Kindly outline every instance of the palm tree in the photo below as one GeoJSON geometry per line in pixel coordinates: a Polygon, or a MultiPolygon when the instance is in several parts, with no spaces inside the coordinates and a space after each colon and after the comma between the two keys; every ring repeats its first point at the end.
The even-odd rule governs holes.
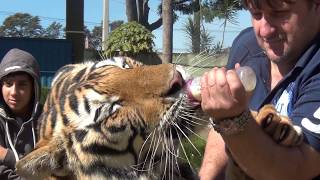
{"type": "Polygon", "coordinates": [[[227,23],[236,24],[234,25],[238,24],[237,17],[237,11],[242,9],[243,7],[241,3],[241,0],[208,0],[203,3],[203,7],[202,9],[204,20],[207,22],[211,22],[216,18],[224,20],[222,24],[223,28],[223,32],[221,46],[223,46],[225,34],[227,23]]]}
{"type": "Polygon", "coordinates": [[[210,35],[209,31],[205,28],[203,24],[201,24],[200,33],[196,30],[195,23],[194,23],[192,18],[190,17],[189,17],[184,25],[184,30],[191,43],[189,44],[189,48],[190,52],[195,53],[201,52],[212,53],[214,50],[214,46],[213,40],[214,42],[214,36],[210,35]],[[200,47],[195,47],[195,43],[193,43],[194,38],[195,40],[194,36],[198,36],[200,34],[200,47]]]}

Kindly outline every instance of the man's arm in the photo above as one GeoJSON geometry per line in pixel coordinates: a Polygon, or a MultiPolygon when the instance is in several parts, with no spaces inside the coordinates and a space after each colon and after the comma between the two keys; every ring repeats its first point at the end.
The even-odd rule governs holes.
{"type": "Polygon", "coordinates": [[[312,146],[304,143],[300,146],[287,148],[277,144],[267,135],[263,132],[259,126],[252,120],[249,123],[244,131],[234,135],[224,135],[224,139],[229,148],[234,159],[249,175],[255,179],[294,179],[311,179],[319,175],[320,171],[319,167],[320,161],[320,153],[315,150],[312,146]]]}
{"type": "Polygon", "coordinates": [[[225,145],[223,140],[221,136],[217,132],[212,129],[209,132],[206,147],[205,152],[200,171],[199,172],[199,176],[201,180],[220,180],[224,179],[224,172],[228,159],[228,157],[225,150],[225,145]]]}
{"type": "MultiPolygon", "coordinates": [[[[320,153],[308,144],[303,144],[298,147],[283,147],[275,142],[265,133],[252,118],[247,118],[249,123],[244,126],[245,122],[232,121],[236,123],[233,129],[238,128],[239,132],[232,134],[226,134],[222,135],[225,142],[234,159],[238,164],[247,174],[255,179],[282,179],[311,179],[320,174],[320,170],[319,166],[320,162],[320,153]]],[[[218,125],[222,121],[227,118],[239,116],[243,112],[248,109],[247,106],[248,102],[246,93],[235,71],[227,71],[222,68],[220,69],[215,69],[204,75],[201,82],[202,108],[213,117],[215,117],[215,121],[218,125]]],[[[313,90],[319,90],[314,88],[313,88],[313,90]]]]}

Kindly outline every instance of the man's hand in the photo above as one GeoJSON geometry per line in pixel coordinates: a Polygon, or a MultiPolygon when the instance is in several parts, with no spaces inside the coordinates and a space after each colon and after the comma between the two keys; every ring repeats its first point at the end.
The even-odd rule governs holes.
{"type": "Polygon", "coordinates": [[[223,67],[224,68],[215,68],[210,71],[202,76],[201,81],[201,94],[202,100],[201,105],[203,110],[216,120],[237,116],[247,109],[248,103],[248,95],[245,90],[237,74],[234,70],[227,70],[223,67]]]}

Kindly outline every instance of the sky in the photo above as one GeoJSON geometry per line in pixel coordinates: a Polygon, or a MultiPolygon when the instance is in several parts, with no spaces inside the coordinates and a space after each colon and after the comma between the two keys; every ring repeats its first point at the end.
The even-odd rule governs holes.
{"type": "MultiPolygon", "coordinates": [[[[31,14],[33,16],[40,16],[41,24],[44,28],[55,21],[59,22],[65,26],[65,20],[66,0],[0,0],[0,24],[1,26],[5,18],[18,12],[27,13],[31,14]]],[[[103,0],[84,0],[84,23],[90,30],[95,26],[100,25],[102,21],[103,11],[103,0]]],[[[188,48],[189,41],[183,28],[186,22],[187,16],[179,14],[179,18],[172,28],[174,29],[173,36],[173,52],[185,52],[188,48]]],[[[231,24],[227,24],[224,47],[230,47],[234,38],[235,38],[240,31],[251,25],[250,17],[247,11],[238,11],[238,25],[231,24]]],[[[125,7],[125,0],[109,0],[109,22],[120,20],[127,22],[125,7]]],[[[205,26],[212,36],[214,36],[214,41],[217,42],[222,40],[222,29],[221,22],[216,20],[210,23],[206,23],[205,26]]],[[[150,24],[160,17],[156,12],[157,6],[162,2],[159,0],[149,0],[150,12],[149,19],[150,24]]],[[[161,51],[162,47],[162,27],[152,32],[155,36],[155,48],[157,51],[161,51]]]]}

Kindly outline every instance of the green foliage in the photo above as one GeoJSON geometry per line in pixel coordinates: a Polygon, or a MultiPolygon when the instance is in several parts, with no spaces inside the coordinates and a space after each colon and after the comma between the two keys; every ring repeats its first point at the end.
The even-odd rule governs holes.
{"type": "Polygon", "coordinates": [[[208,30],[205,29],[204,26],[202,26],[200,36],[200,52],[206,52],[210,54],[212,51],[212,45],[214,40],[214,36],[211,36],[211,35],[208,30]]]}
{"type": "Polygon", "coordinates": [[[148,53],[153,52],[154,43],[153,41],[154,35],[142,25],[137,23],[138,22],[131,22],[123,24],[113,31],[110,34],[106,42],[106,50],[104,51],[104,55],[108,57],[110,57],[116,54],[116,52],[119,52],[129,56],[135,55],[139,53],[148,53]]]}
{"type": "Polygon", "coordinates": [[[88,41],[88,49],[96,51],[101,51],[102,47],[102,26],[100,25],[98,26],[94,26],[94,27],[91,32],[86,26],[84,26],[84,30],[86,38],[87,38],[86,41],[88,41]]]}
{"type": "Polygon", "coordinates": [[[62,36],[61,31],[62,33],[63,27],[62,23],[54,22],[52,23],[45,29],[44,30],[42,34],[42,38],[43,37],[51,39],[55,39],[63,37],[62,36]]]}
{"type": "MultiPolygon", "coordinates": [[[[208,30],[207,31],[203,25],[202,25],[200,29],[200,52],[209,54],[216,53],[217,47],[221,47],[219,41],[216,45],[214,42],[214,36],[211,35],[208,30]]],[[[184,30],[187,35],[188,40],[189,38],[188,47],[189,51],[193,53],[198,53],[195,51],[196,47],[194,47],[195,44],[191,42],[195,39],[195,36],[197,36],[198,31],[197,31],[192,18],[190,17],[189,17],[184,25],[184,30]]]]}
{"type": "Polygon", "coordinates": [[[195,147],[193,147],[191,143],[188,140],[184,140],[183,143],[183,147],[186,153],[185,154],[183,150],[180,146],[180,156],[187,161],[189,160],[191,165],[194,169],[198,171],[200,168],[202,161],[205,149],[206,141],[195,136],[191,138],[191,141],[195,147]],[[196,146],[197,150],[195,148],[196,146]],[[186,157],[187,154],[187,159],[186,157]]]}
{"type": "Polygon", "coordinates": [[[37,16],[33,16],[27,13],[17,13],[15,14],[10,16],[5,19],[3,23],[0,27],[0,36],[13,37],[26,37],[37,38],[41,37],[55,39],[63,37],[61,33],[63,28],[63,25],[57,22],[54,22],[50,24],[47,28],[43,28],[40,24],[40,18],[37,16]]]}
{"type": "Polygon", "coordinates": [[[43,30],[40,24],[40,20],[38,16],[31,16],[30,14],[26,13],[17,13],[5,19],[2,26],[0,26],[0,34],[4,36],[13,37],[39,37],[42,33],[43,30]]]}
{"type": "Polygon", "coordinates": [[[44,105],[46,98],[50,90],[50,88],[46,87],[41,87],[40,102],[40,104],[44,105]]]}
{"type": "Polygon", "coordinates": [[[201,9],[203,17],[203,18],[205,21],[206,22],[212,22],[215,18],[222,19],[227,19],[227,21],[233,24],[236,24],[237,22],[236,16],[236,12],[242,9],[243,9],[242,2],[242,0],[204,0],[202,4],[202,8],[201,9]]]}
{"type": "Polygon", "coordinates": [[[125,22],[121,20],[118,20],[111,22],[109,26],[110,26],[110,30],[113,31],[114,30],[124,23],[125,22]]]}

